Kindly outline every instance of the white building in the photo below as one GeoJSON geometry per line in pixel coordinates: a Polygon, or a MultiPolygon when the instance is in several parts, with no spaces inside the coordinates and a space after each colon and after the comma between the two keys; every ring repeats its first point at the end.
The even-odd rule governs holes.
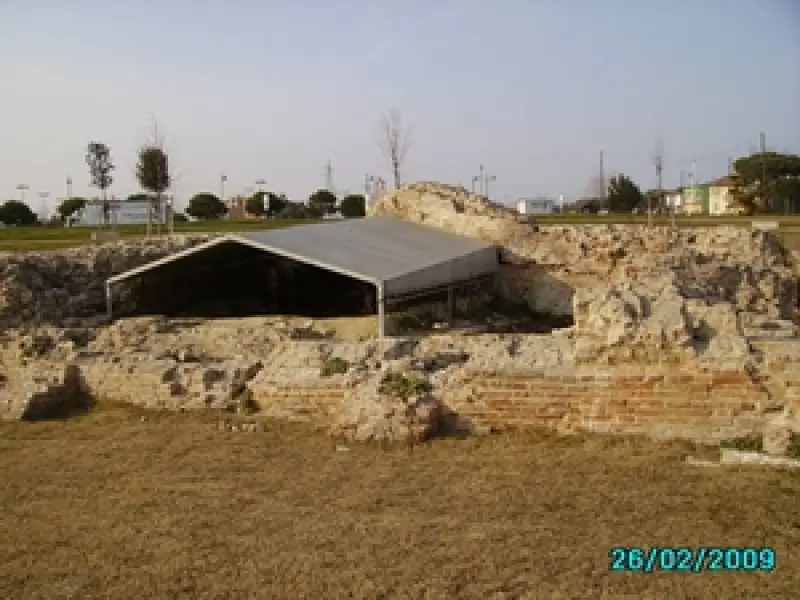
{"type": "Polygon", "coordinates": [[[683,208],[683,195],[682,191],[678,190],[678,191],[667,192],[664,197],[665,204],[668,211],[678,213],[682,212],[683,208]]]}
{"type": "Polygon", "coordinates": [[[534,199],[522,198],[517,201],[517,210],[519,214],[551,214],[556,212],[556,201],[548,198],[536,198],[534,199]]]}
{"type": "MultiPolygon", "coordinates": [[[[109,214],[108,223],[114,225],[146,225],[148,221],[148,212],[151,211],[150,222],[154,223],[158,222],[158,215],[155,209],[150,207],[147,202],[135,201],[123,201],[116,198],[109,201],[109,214]]],[[[103,205],[102,199],[91,199],[86,206],[73,217],[72,226],[100,226],[104,224],[103,205]]],[[[161,208],[162,216],[161,223],[166,223],[169,212],[170,197],[165,197],[161,208]]]]}

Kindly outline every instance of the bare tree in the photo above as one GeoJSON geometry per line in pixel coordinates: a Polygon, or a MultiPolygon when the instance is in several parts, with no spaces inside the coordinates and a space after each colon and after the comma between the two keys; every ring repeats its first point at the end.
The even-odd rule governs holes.
{"type": "Polygon", "coordinates": [[[391,109],[382,116],[378,124],[378,142],[382,152],[391,165],[394,186],[397,190],[401,184],[401,174],[403,170],[407,154],[411,144],[411,129],[404,124],[401,113],[398,109],[391,109]]]}

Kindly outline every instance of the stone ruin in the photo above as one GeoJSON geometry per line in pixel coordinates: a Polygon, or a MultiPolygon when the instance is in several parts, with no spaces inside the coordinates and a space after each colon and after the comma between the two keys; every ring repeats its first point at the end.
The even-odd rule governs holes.
{"type": "MultiPolygon", "coordinates": [[[[762,362],[755,339],[792,340],[796,334],[793,318],[797,307],[797,260],[772,233],[740,227],[693,229],[616,225],[540,226],[459,187],[424,181],[383,196],[370,210],[499,244],[505,248],[502,267],[493,284],[497,295],[513,301],[524,301],[538,313],[572,317],[574,326],[546,335],[437,335],[418,340],[342,342],[321,334],[310,324],[299,327],[255,317],[235,320],[170,320],[158,317],[125,319],[109,324],[104,321],[104,281],[110,276],[202,241],[207,237],[180,237],[155,242],[117,243],[56,252],[10,254],[0,257],[0,372],[0,417],[33,418],[60,396],[66,403],[88,395],[105,396],[155,408],[254,410],[269,416],[304,420],[304,409],[260,403],[256,399],[293,382],[321,380],[321,373],[334,358],[346,366],[329,378],[349,387],[345,401],[322,407],[326,425],[337,435],[351,439],[424,438],[442,428],[449,411],[441,399],[447,389],[458,385],[465,370],[542,369],[645,369],[652,365],[669,365],[697,371],[716,368],[757,374],[762,362]],[[423,386],[392,394],[384,389],[386,380],[398,374],[424,381],[423,386]]],[[[758,423],[762,430],[767,422],[800,433],[800,408],[786,403],[779,415],[773,408],[758,423]]]]}

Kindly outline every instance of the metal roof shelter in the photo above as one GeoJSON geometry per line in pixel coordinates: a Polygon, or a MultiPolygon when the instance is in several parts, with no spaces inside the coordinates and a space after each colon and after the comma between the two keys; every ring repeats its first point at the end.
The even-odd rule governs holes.
{"type": "Polygon", "coordinates": [[[384,336],[385,304],[386,299],[405,297],[430,290],[446,288],[495,273],[499,262],[499,249],[495,245],[387,216],[373,217],[290,227],[283,229],[228,234],[111,277],[106,282],[107,309],[112,314],[111,288],[114,284],[143,274],[159,267],[225,243],[237,243],[369,283],[377,288],[380,338],[384,336]]]}

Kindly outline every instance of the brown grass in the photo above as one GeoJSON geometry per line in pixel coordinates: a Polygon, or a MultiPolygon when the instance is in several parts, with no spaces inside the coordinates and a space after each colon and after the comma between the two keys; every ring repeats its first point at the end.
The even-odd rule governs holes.
{"type": "Polygon", "coordinates": [[[334,451],[329,440],[298,425],[269,423],[267,433],[225,433],[216,428],[217,416],[149,413],[145,422],[134,409],[107,407],[67,421],[0,424],[0,598],[105,598],[216,598],[332,599],[669,598],[793,598],[800,584],[800,517],[797,512],[800,474],[756,469],[699,469],[680,463],[688,447],[600,437],[559,438],[531,431],[465,440],[440,440],[419,447],[410,457],[405,450],[359,446],[346,453],[334,451]],[[615,545],[771,545],[777,550],[778,568],[771,574],[609,574],[608,550],[615,545]]]}

